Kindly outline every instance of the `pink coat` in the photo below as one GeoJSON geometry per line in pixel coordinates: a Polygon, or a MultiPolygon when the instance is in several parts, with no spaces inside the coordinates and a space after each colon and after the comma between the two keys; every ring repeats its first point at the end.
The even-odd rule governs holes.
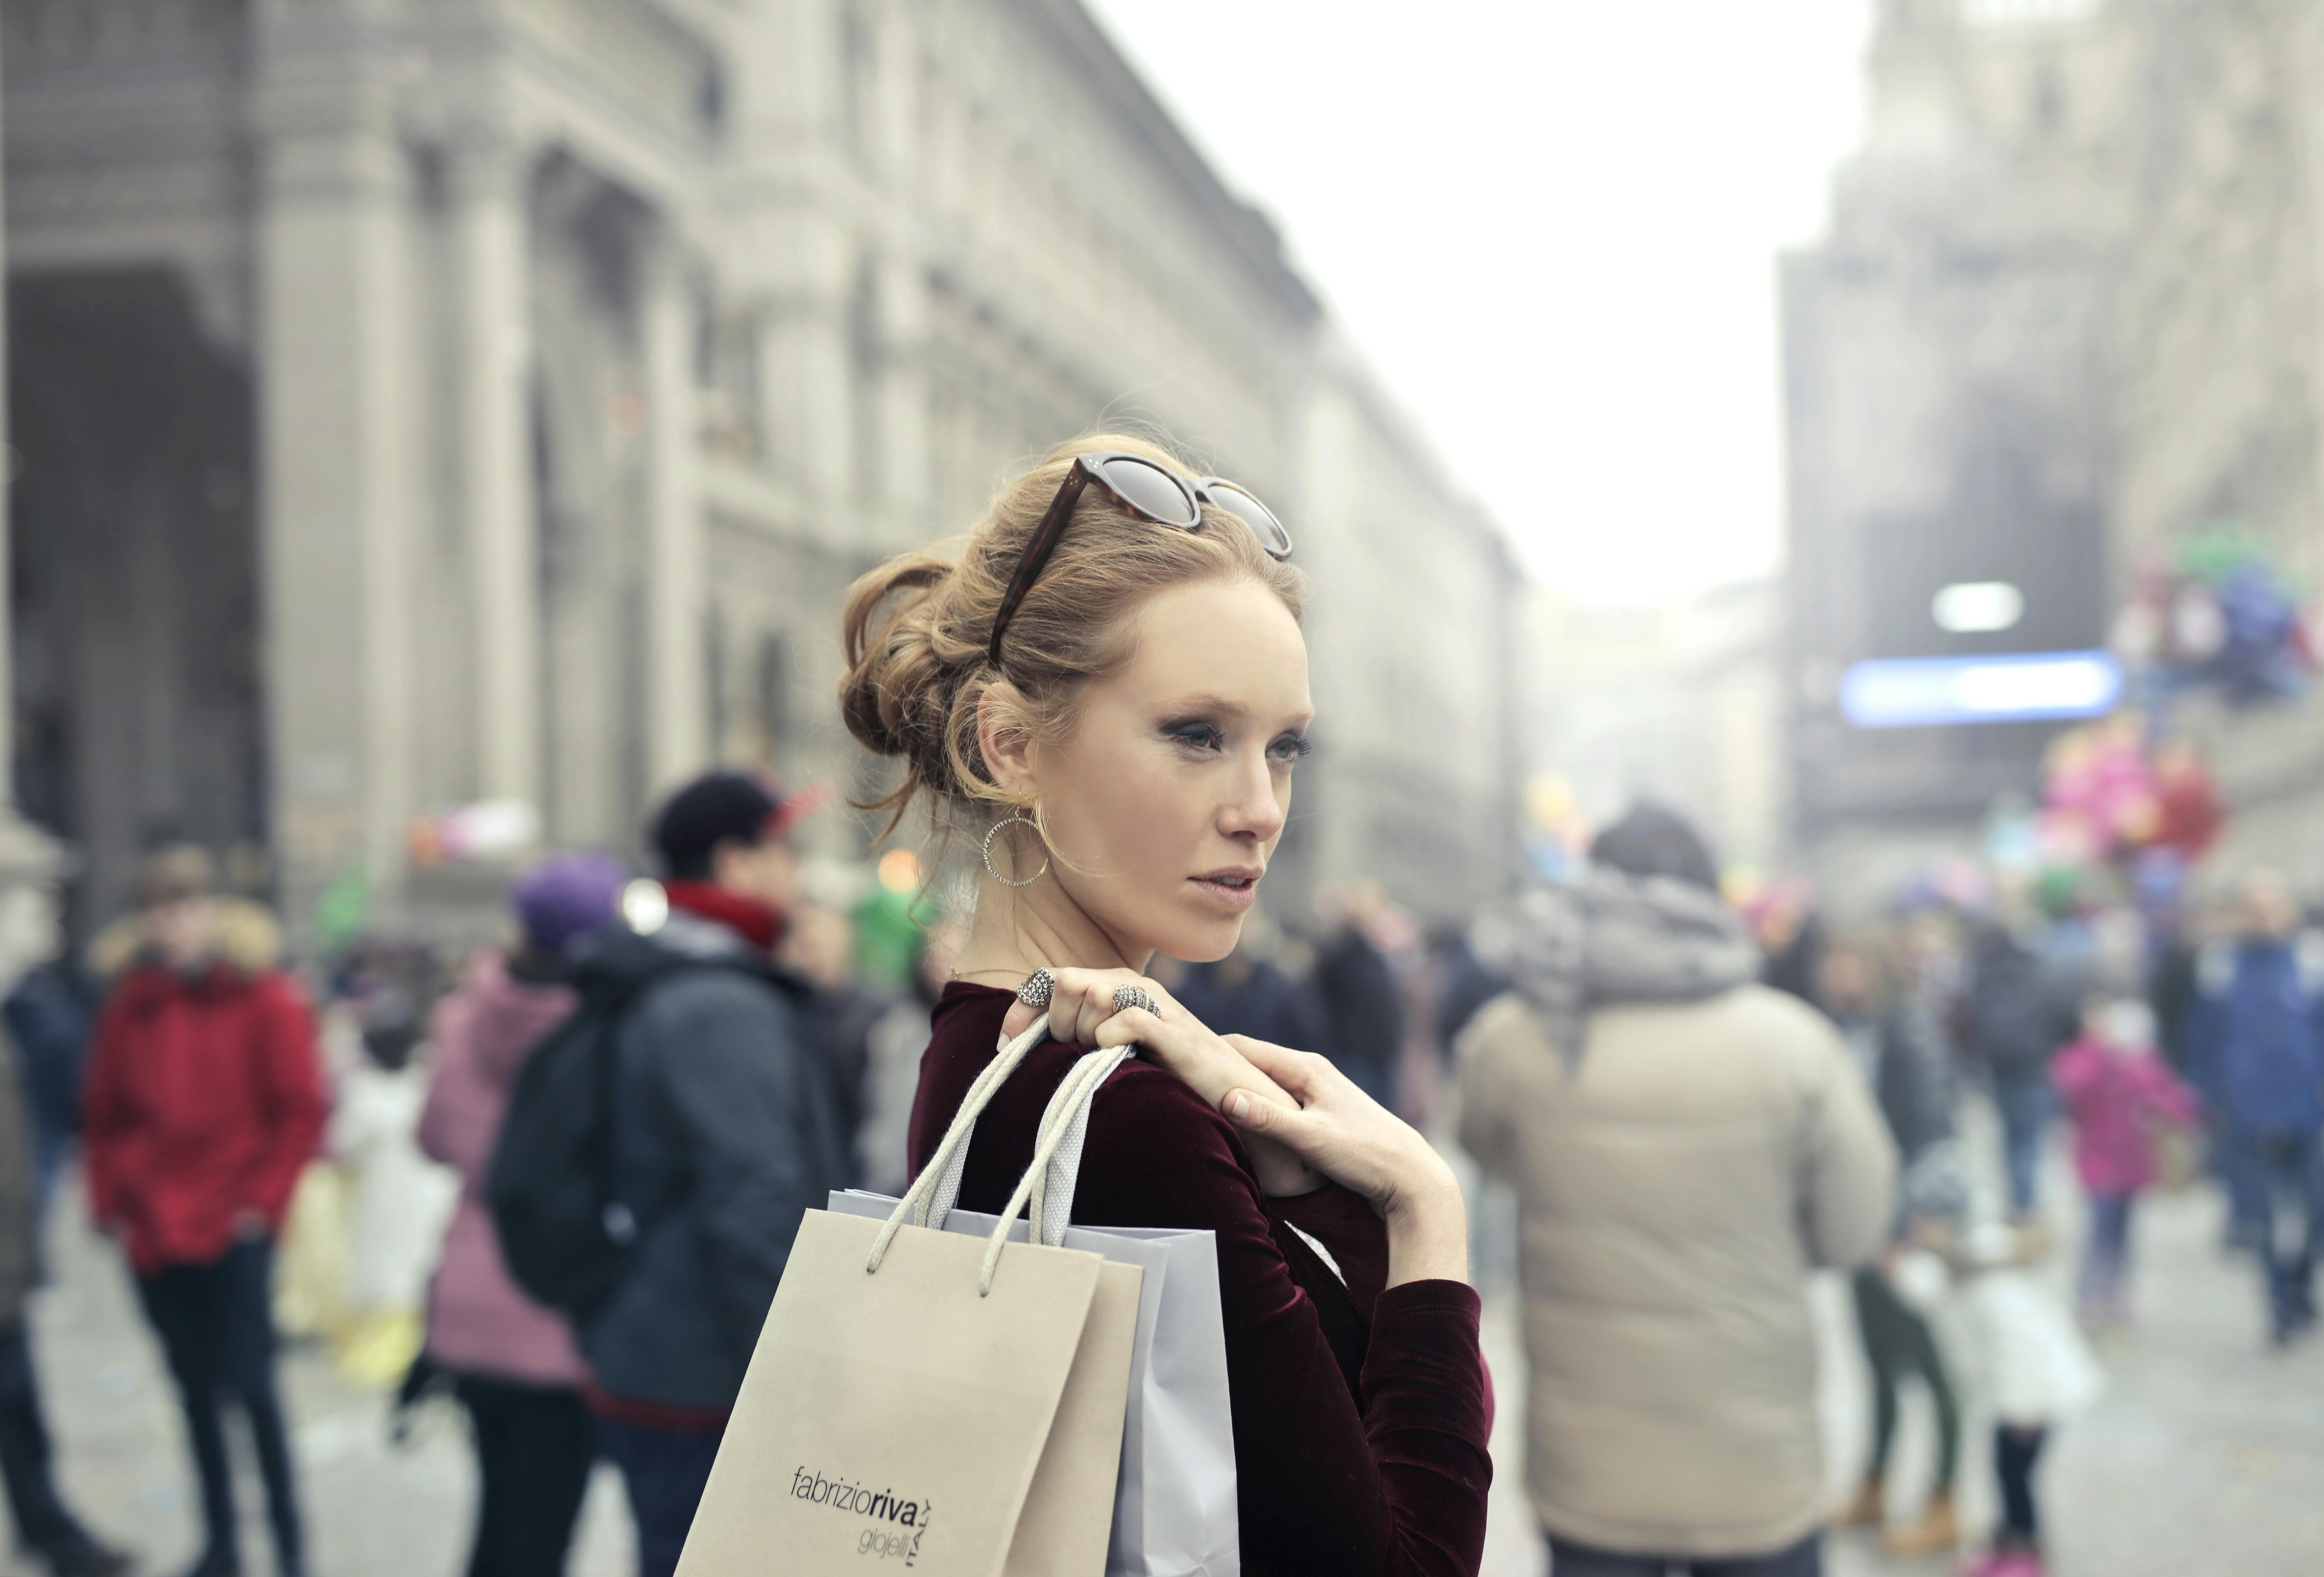
{"type": "Polygon", "coordinates": [[[2158,1056],[2115,1051],[2097,1040],[2084,1038],[2061,1051],[2052,1064],[2052,1078],[2065,1103],[2075,1131],[2075,1160],[2083,1186],[2093,1194],[2133,1194],[2154,1183],[2156,1173],[2154,1130],[2159,1125],[2192,1123],[2197,1118],[2196,1101],[2158,1056]]]}
{"type": "Polygon", "coordinates": [[[565,987],[512,980],[499,955],[486,952],[476,958],[461,987],[440,1004],[435,1017],[433,1078],[417,1137],[426,1153],[459,1173],[463,1192],[446,1239],[432,1291],[429,1345],[432,1357],[447,1370],[548,1387],[576,1387],[587,1375],[565,1319],[529,1299],[509,1277],[482,1191],[508,1095],[527,1053],[575,1009],[576,995],[565,987]]]}

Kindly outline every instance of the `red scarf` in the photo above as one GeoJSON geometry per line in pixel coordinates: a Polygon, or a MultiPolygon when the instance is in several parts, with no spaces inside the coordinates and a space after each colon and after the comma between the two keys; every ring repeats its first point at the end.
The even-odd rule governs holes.
{"type": "Polygon", "coordinates": [[[731,928],[762,953],[771,954],[785,929],[785,917],[779,910],[760,900],[740,895],[709,882],[673,881],[663,883],[669,907],[731,928]]]}

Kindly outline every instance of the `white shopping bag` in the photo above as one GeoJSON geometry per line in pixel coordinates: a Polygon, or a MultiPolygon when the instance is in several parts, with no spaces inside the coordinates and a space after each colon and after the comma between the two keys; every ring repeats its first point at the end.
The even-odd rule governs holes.
{"type": "MultiPolygon", "coordinates": [[[[1040,1125],[1045,1142],[1060,1125],[1054,1152],[1034,1188],[1019,1187],[1047,1246],[1091,1251],[1142,1271],[1111,1534],[1105,1566],[1106,1577],[1240,1577],[1237,1483],[1214,1238],[1209,1231],[1073,1225],[1069,1219],[1094,1091],[1134,1049],[1124,1047],[1088,1054],[1061,1084],[1040,1125]]],[[[926,1192],[925,1224],[950,1234],[987,1237],[1000,1218],[954,1208],[973,1129],[957,1145],[931,1157],[932,1185],[926,1192]]],[[[894,1199],[853,1191],[831,1194],[834,1212],[882,1219],[899,1207],[894,1199]]],[[[1046,1017],[995,1059],[1010,1066],[1047,1036],[1046,1017]]],[[[1033,1226],[1020,1220],[1010,1226],[1013,1240],[1030,1240],[1033,1226]]],[[[991,1091],[971,1096],[980,1112],[991,1091]]]]}
{"type": "MultiPolygon", "coordinates": [[[[806,1212],[678,1564],[679,1577],[761,1577],[772,1571],[818,1577],[898,1569],[939,1577],[1094,1577],[1111,1544],[1130,1368],[1141,1304],[1140,1268],[1085,1250],[990,1234],[985,1242],[908,1223],[927,1201],[908,1194],[882,1225],[851,1212],[806,1212]]],[[[1018,1197],[1033,1196],[1062,1133],[1046,1135],[1018,1197]]],[[[999,1078],[982,1085],[956,1129],[960,1142],[999,1078]]]]}

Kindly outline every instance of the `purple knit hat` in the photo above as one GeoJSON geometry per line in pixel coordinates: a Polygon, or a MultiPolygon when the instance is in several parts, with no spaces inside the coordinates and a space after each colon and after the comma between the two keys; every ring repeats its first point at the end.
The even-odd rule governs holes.
{"type": "Polygon", "coordinates": [[[620,862],[603,853],[588,853],[556,856],[539,863],[518,879],[512,892],[512,905],[523,927],[528,942],[541,952],[560,955],[573,940],[614,920],[629,875],[620,862]]]}

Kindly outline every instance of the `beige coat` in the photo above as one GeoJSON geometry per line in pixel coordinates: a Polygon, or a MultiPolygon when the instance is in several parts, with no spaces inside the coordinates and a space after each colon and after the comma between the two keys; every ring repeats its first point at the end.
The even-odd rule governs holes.
{"type": "Polygon", "coordinates": [[[1513,993],[1487,1005],[1462,1037],[1462,1141],[1489,1173],[1514,1183],[1520,1203],[1531,1495],[1545,1527],[1567,1540],[1613,1551],[1677,1557],[1753,1555],[1796,1544],[1819,1524],[1824,1476],[1815,1406],[1816,1355],[1803,1284],[1811,1268],[1868,1260],[1886,1240],[1897,1162],[1875,1102],[1830,1023],[1796,1000],[1753,984],[1693,1003],[1605,1007],[1590,1013],[1583,1047],[1570,1074],[1527,1002],[1513,993]]]}

